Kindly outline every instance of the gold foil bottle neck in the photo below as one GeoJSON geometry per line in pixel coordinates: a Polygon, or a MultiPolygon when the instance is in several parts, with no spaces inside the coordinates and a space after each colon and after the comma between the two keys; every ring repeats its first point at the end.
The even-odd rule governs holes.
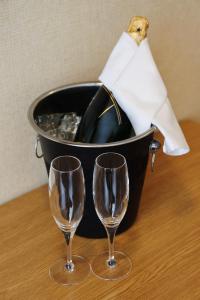
{"type": "Polygon", "coordinates": [[[135,40],[138,45],[140,44],[143,39],[147,36],[147,31],[149,27],[149,23],[146,17],[138,16],[134,16],[131,20],[129,24],[128,30],[128,34],[135,40]]]}

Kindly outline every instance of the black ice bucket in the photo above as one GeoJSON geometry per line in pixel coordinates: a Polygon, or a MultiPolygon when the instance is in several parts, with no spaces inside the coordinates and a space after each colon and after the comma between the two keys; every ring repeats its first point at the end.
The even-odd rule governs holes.
{"type": "MultiPolygon", "coordinates": [[[[60,113],[75,112],[79,115],[83,115],[84,112],[92,98],[101,84],[94,82],[90,82],[63,86],[45,93],[35,100],[29,109],[28,114],[29,121],[37,133],[37,143],[40,142],[42,151],[42,154],[46,167],[48,173],[52,159],[58,156],[67,155],[75,156],[81,160],[85,176],[86,190],[86,198],[84,214],[76,233],[81,236],[92,238],[98,238],[105,237],[106,233],[96,214],[94,207],[92,193],[92,183],[94,163],[96,157],[100,154],[106,152],[117,152],[125,156],[128,164],[130,188],[130,195],[128,208],[125,216],[118,229],[118,233],[125,231],[134,223],[137,213],[141,196],[149,154],[153,141],[154,127],[140,135],[122,141],[103,144],[91,144],[74,142],[62,140],[50,136],[40,128],[38,126],[36,120],[39,115],[55,113],[60,113]]],[[[36,155],[39,157],[36,146],[36,155]]]]}

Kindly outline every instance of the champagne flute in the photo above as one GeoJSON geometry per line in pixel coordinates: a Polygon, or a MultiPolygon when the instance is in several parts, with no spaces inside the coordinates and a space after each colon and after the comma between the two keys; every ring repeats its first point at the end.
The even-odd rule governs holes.
{"type": "Polygon", "coordinates": [[[65,235],[67,246],[67,257],[61,259],[51,266],[49,270],[50,277],[58,283],[65,285],[69,285],[78,284],[86,278],[90,271],[90,267],[84,257],[72,255],[71,250],[72,239],[83,215],[85,196],[85,189],[84,176],[80,160],[72,156],[60,156],[51,161],[49,180],[49,195],[51,212],[56,223],[59,228],[65,235]]]}
{"type": "Polygon", "coordinates": [[[114,240],[117,229],[124,216],[128,206],[129,188],[128,168],[125,157],[117,153],[109,152],[111,153],[104,153],[96,157],[93,178],[93,194],[95,209],[98,216],[105,228],[108,238],[109,251],[99,255],[92,260],[92,270],[95,275],[101,279],[110,280],[122,279],[128,275],[132,267],[132,264],[130,258],[122,252],[114,251],[114,240]]]}

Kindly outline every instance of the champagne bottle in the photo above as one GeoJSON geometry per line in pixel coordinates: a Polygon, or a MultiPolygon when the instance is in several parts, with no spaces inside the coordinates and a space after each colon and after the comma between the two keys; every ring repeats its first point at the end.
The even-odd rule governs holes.
{"type": "MultiPolygon", "coordinates": [[[[88,143],[105,143],[123,140],[135,135],[135,132],[128,118],[124,112],[117,103],[116,99],[106,86],[102,85],[97,92],[90,103],[83,116],[80,124],[78,130],[76,137],[76,141],[88,143]]],[[[130,22],[128,29],[128,33],[136,42],[139,45],[142,40],[146,37],[148,26],[148,20],[144,17],[133,17],[130,22]]]]}

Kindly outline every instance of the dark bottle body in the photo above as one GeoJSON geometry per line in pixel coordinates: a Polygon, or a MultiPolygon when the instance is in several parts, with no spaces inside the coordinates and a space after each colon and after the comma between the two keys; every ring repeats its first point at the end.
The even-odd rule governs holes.
{"type": "Polygon", "coordinates": [[[103,85],[98,89],[98,90],[89,105],[82,118],[76,137],[76,141],[87,143],[104,143],[113,142],[126,139],[130,137],[135,135],[134,130],[129,120],[126,115],[118,105],[115,99],[109,90],[103,85]]]}

